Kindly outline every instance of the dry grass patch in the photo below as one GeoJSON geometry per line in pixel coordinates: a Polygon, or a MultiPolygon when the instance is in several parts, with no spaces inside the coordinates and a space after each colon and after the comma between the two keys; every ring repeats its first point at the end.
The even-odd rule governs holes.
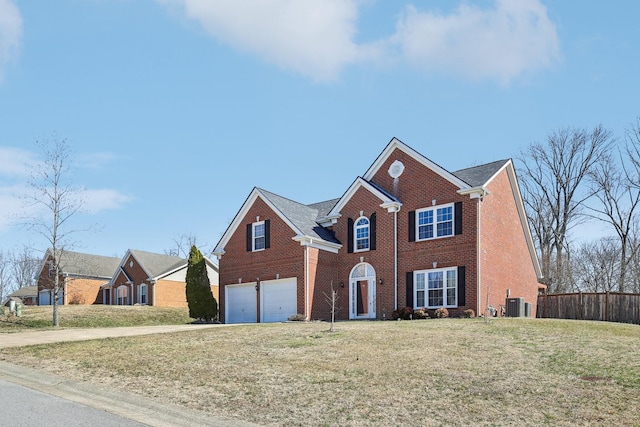
{"type": "MultiPolygon", "coordinates": [[[[65,305],[59,307],[60,326],[64,328],[80,328],[157,325],[172,324],[183,324],[190,323],[192,319],[188,318],[188,308],[177,308],[142,306],[79,305],[65,305]]],[[[23,306],[22,317],[10,316],[0,317],[0,333],[7,332],[23,332],[28,330],[52,328],[52,306],[23,306]]]]}
{"type": "Polygon", "coordinates": [[[0,357],[78,379],[148,396],[155,399],[267,425],[427,425],[640,425],[640,366],[637,355],[640,350],[640,327],[632,325],[572,321],[503,319],[487,324],[476,318],[394,322],[347,322],[335,324],[337,331],[330,334],[326,323],[263,324],[169,334],[3,350],[0,357]]]}

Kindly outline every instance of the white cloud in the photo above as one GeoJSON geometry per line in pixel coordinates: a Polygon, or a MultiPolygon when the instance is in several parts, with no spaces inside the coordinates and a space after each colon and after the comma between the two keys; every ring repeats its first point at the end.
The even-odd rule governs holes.
{"type": "Polygon", "coordinates": [[[355,44],[353,39],[357,30],[356,23],[358,12],[358,0],[215,0],[156,0],[163,4],[178,5],[188,17],[200,23],[205,30],[215,38],[240,50],[248,51],[266,61],[310,77],[317,81],[328,81],[335,80],[346,65],[361,61],[373,55],[375,50],[372,46],[355,44]]]}
{"type": "Polygon", "coordinates": [[[103,211],[123,208],[125,204],[133,199],[129,196],[125,195],[114,189],[87,189],[82,192],[83,207],[88,213],[95,214],[103,211]]]}
{"type": "Polygon", "coordinates": [[[6,147],[0,147],[0,176],[15,177],[24,177],[29,176],[30,173],[37,161],[34,157],[32,152],[18,148],[6,147]]]}
{"type": "Polygon", "coordinates": [[[447,15],[418,11],[414,6],[406,6],[397,25],[397,32],[389,41],[399,47],[401,57],[415,66],[430,71],[449,72],[475,79],[495,79],[505,84],[526,73],[551,67],[560,60],[561,51],[555,26],[548,17],[545,6],[538,0],[497,0],[493,9],[485,10],[465,4],[457,8],[454,13],[447,15]]]}
{"type": "Polygon", "coordinates": [[[0,83],[3,78],[2,67],[12,59],[18,52],[22,35],[22,20],[21,15],[16,5],[10,0],[0,0],[0,83]]]}
{"type": "Polygon", "coordinates": [[[484,9],[464,3],[449,15],[420,11],[410,4],[404,8],[397,22],[396,31],[387,38],[360,44],[355,42],[359,7],[371,5],[367,2],[356,0],[215,0],[155,0],[160,3],[175,6],[190,19],[195,20],[213,37],[237,49],[249,52],[266,61],[307,76],[317,81],[329,81],[337,79],[343,69],[350,65],[384,60],[396,65],[407,64],[429,72],[450,73],[472,79],[492,79],[505,84],[522,75],[554,66],[560,59],[561,51],[556,30],[540,0],[496,0],[494,8],[484,9]]]}
{"type": "Polygon", "coordinates": [[[17,186],[0,186],[0,233],[10,228],[12,224],[16,222],[18,216],[24,213],[24,201],[20,199],[17,195],[25,191],[25,188],[17,186]]]}

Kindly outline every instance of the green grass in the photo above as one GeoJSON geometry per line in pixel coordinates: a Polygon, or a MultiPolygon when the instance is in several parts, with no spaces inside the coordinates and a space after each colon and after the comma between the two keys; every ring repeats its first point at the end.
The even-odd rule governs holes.
{"type": "MultiPolygon", "coordinates": [[[[65,305],[59,307],[60,327],[67,328],[86,328],[132,326],[162,325],[167,324],[185,324],[193,321],[188,316],[188,308],[173,308],[142,306],[65,305]]],[[[22,312],[22,317],[10,316],[0,317],[0,333],[15,332],[51,328],[53,323],[53,312],[51,306],[36,307],[32,306],[24,306],[22,312]]]]}
{"type": "Polygon", "coordinates": [[[308,426],[414,425],[429,426],[469,425],[509,426],[513,425],[552,426],[595,425],[640,426],[640,326],[599,322],[523,319],[500,319],[486,323],[480,319],[433,319],[397,322],[340,322],[331,334],[326,323],[261,324],[189,332],[6,349],[0,353],[0,358],[47,370],[70,378],[93,382],[105,387],[136,393],[166,402],[267,425],[308,426]]]}

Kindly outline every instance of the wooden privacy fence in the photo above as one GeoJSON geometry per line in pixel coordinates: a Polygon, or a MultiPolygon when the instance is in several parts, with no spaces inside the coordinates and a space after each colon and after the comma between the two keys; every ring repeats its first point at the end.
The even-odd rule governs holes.
{"type": "Polygon", "coordinates": [[[640,294],[610,292],[602,293],[581,293],[555,294],[544,294],[538,295],[537,304],[537,318],[550,318],[605,321],[640,324],[640,294]]]}

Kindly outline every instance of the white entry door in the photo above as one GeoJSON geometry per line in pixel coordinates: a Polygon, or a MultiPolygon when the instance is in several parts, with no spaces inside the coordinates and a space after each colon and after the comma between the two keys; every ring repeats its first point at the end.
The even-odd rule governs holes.
{"type": "Polygon", "coordinates": [[[225,323],[253,323],[257,322],[257,304],[255,283],[238,285],[230,285],[225,287],[225,323]]]}
{"type": "Polygon", "coordinates": [[[360,263],[354,267],[350,275],[349,299],[350,305],[350,319],[376,319],[376,282],[375,271],[371,265],[367,263],[360,263]]]}
{"type": "Polygon", "coordinates": [[[260,291],[261,307],[260,312],[261,322],[279,322],[286,321],[292,316],[298,313],[297,308],[297,279],[294,278],[269,281],[263,281],[260,285],[260,291]]]}

